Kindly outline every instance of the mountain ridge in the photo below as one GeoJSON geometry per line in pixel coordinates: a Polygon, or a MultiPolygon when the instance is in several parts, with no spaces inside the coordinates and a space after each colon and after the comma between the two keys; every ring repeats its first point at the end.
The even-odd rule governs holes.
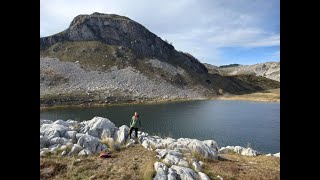
{"type": "Polygon", "coordinates": [[[221,66],[214,66],[210,64],[206,63],[203,64],[207,67],[207,68],[209,72],[216,73],[227,76],[232,75],[236,75],[251,74],[264,77],[280,82],[280,62],[277,62],[270,61],[266,62],[249,65],[243,65],[239,64],[235,65],[234,64],[221,66]]]}

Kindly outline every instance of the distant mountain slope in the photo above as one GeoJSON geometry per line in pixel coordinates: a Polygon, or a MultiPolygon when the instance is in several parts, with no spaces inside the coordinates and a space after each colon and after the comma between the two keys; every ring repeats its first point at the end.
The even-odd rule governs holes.
{"type": "Polygon", "coordinates": [[[265,62],[267,63],[262,63],[251,65],[240,65],[228,67],[223,66],[225,67],[210,66],[209,64],[205,64],[208,70],[212,72],[216,72],[222,75],[235,75],[248,74],[252,74],[257,76],[261,76],[280,82],[280,63],[278,62],[265,62]]]}

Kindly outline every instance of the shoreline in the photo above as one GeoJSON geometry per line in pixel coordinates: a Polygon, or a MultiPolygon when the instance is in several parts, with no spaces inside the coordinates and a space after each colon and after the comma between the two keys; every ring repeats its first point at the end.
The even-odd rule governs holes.
{"type": "Polygon", "coordinates": [[[86,103],[80,104],[58,105],[42,105],[40,106],[40,110],[47,110],[51,109],[68,108],[89,107],[104,107],[113,106],[134,105],[147,105],[162,104],[169,103],[184,102],[191,101],[212,100],[227,100],[244,101],[265,102],[280,102],[280,98],[268,97],[264,97],[270,93],[258,92],[256,93],[240,95],[226,95],[215,97],[200,98],[192,99],[170,99],[162,100],[162,99],[139,101],[126,102],[106,103],[86,103]]]}
{"type": "Polygon", "coordinates": [[[88,103],[78,104],[60,105],[56,105],[48,106],[42,105],[42,108],[40,105],[40,110],[56,109],[63,108],[68,108],[87,107],[102,107],[115,106],[134,105],[148,105],[161,104],[172,103],[181,102],[194,101],[209,100],[209,98],[197,98],[195,99],[177,99],[159,100],[151,100],[147,101],[147,100],[142,102],[140,101],[125,102],[109,103],[88,103]]]}
{"type": "Polygon", "coordinates": [[[280,99],[266,99],[260,98],[262,99],[256,98],[258,99],[254,98],[250,98],[240,97],[241,95],[239,96],[230,96],[220,97],[210,99],[212,100],[223,100],[238,101],[247,101],[262,102],[280,102],[280,99]]]}
{"type": "Polygon", "coordinates": [[[224,100],[236,100],[247,101],[266,102],[280,102],[280,88],[276,88],[278,89],[273,89],[257,92],[249,94],[237,95],[233,95],[233,94],[216,97],[215,97],[211,99],[224,100]]]}

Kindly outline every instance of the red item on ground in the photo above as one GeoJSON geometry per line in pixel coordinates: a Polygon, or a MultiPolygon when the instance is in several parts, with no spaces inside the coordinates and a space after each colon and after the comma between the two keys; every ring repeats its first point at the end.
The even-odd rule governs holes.
{"type": "Polygon", "coordinates": [[[111,157],[111,153],[109,152],[105,152],[101,153],[99,157],[102,158],[110,158],[111,157]]]}

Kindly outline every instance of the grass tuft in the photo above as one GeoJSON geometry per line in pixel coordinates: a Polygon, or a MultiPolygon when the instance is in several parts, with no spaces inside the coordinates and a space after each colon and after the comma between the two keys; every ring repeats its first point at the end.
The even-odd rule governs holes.
{"type": "Polygon", "coordinates": [[[115,140],[114,142],[113,138],[103,138],[100,142],[103,144],[107,145],[110,150],[114,150],[113,149],[115,145],[115,140]]]}
{"type": "Polygon", "coordinates": [[[141,171],[141,179],[144,180],[152,180],[153,178],[156,174],[156,172],[154,168],[154,164],[156,161],[154,158],[153,159],[147,162],[143,167],[143,171],[141,171]]]}

